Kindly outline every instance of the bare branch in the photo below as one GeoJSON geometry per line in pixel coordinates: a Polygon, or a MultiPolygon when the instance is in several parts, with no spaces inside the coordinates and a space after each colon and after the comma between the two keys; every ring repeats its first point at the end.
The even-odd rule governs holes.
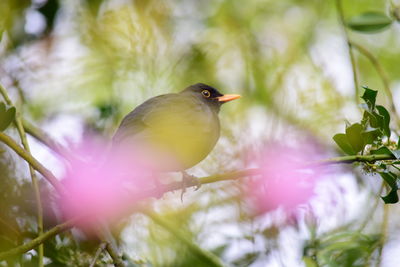
{"type": "Polygon", "coordinates": [[[75,220],[71,220],[64,223],[58,225],[34,239],[22,245],[10,250],[3,252],[0,253],[0,260],[3,260],[11,256],[25,253],[32,249],[33,249],[41,244],[42,244],[47,240],[64,231],[72,227],[75,222],[75,220]]]}
{"type": "Polygon", "coordinates": [[[14,151],[22,158],[26,161],[36,170],[43,175],[45,179],[51,183],[56,189],[57,191],[61,192],[65,191],[64,190],[61,184],[53,174],[52,172],[45,167],[28,152],[21,147],[9,136],[4,133],[0,132],[0,141],[7,145],[9,147],[14,151]]]}

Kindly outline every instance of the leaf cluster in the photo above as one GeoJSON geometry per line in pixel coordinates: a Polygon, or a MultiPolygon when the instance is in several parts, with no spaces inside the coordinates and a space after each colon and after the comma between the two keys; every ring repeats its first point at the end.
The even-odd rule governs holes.
{"type": "Polygon", "coordinates": [[[363,116],[360,122],[351,124],[346,126],[345,133],[339,133],[334,135],[333,139],[340,148],[348,155],[388,155],[394,160],[381,161],[374,164],[368,163],[364,164],[370,170],[379,174],[389,188],[389,192],[386,196],[382,197],[385,203],[397,203],[399,199],[397,194],[399,177],[399,169],[396,165],[400,163],[400,142],[394,143],[390,140],[391,133],[390,126],[390,115],[386,108],[380,105],[376,105],[377,91],[364,87],[365,91],[362,97],[365,103],[360,105],[364,110],[363,116]]]}

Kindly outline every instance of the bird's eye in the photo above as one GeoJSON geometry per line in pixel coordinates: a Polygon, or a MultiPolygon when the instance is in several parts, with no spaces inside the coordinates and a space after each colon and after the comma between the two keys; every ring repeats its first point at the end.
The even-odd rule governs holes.
{"type": "Polygon", "coordinates": [[[209,98],[211,95],[210,91],[206,90],[203,90],[202,93],[203,96],[207,98],[209,98]]]}

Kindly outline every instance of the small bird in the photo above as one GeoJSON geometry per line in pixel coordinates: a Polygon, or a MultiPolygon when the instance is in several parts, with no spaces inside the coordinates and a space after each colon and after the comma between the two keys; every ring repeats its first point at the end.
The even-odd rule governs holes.
{"type": "Polygon", "coordinates": [[[211,152],[220,136],[220,124],[218,114],[222,104],[232,100],[240,98],[240,95],[232,94],[223,95],[216,89],[201,82],[188,87],[179,93],[173,93],[157,96],[149,99],[137,107],[123,119],[113,138],[113,147],[129,150],[145,151],[142,156],[152,169],[165,172],[180,171],[185,175],[184,171],[200,162],[211,152]]]}

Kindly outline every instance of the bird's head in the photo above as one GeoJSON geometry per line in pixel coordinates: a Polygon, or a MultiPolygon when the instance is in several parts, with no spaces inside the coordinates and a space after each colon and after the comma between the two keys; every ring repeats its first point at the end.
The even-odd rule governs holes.
{"type": "Polygon", "coordinates": [[[216,89],[208,85],[202,83],[198,83],[188,87],[181,92],[183,94],[191,94],[195,96],[196,98],[200,99],[209,105],[210,105],[215,108],[219,109],[220,106],[224,103],[240,98],[241,96],[237,94],[222,94],[216,89]]]}

